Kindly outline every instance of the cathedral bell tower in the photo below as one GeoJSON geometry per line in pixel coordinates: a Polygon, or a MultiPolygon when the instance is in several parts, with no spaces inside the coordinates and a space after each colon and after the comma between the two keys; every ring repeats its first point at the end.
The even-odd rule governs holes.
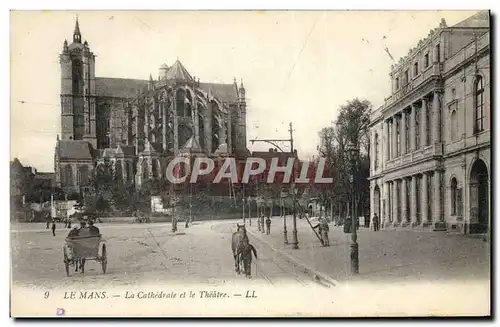
{"type": "Polygon", "coordinates": [[[96,131],[95,75],[95,56],[90,50],[87,41],[82,44],[82,39],[78,19],[77,17],[73,34],[73,41],[69,46],[66,39],[63,44],[63,50],[60,55],[61,75],[61,136],[62,140],[86,140],[90,142],[95,149],[97,145],[96,131]]]}

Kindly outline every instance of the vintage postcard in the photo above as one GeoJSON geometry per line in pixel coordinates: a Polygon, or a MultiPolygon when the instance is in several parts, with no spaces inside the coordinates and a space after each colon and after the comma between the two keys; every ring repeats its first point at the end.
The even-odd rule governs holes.
{"type": "Polygon", "coordinates": [[[10,183],[11,313],[13,317],[347,317],[490,316],[491,216],[491,45],[490,10],[469,11],[10,11],[11,117],[10,183]]]}

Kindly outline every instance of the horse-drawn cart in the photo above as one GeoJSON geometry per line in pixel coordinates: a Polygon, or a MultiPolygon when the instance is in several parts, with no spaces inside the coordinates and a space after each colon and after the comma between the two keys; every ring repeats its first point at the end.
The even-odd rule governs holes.
{"type": "Polygon", "coordinates": [[[88,236],[84,236],[66,237],[66,243],[63,249],[66,274],[69,276],[69,269],[70,265],[77,265],[79,264],[84,266],[85,260],[94,260],[101,263],[103,273],[106,274],[107,260],[107,256],[106,245],[101,235],[92,235],[88,236]],[[99,249],[101,246],[101,252],[99,255],[99,249]]]}

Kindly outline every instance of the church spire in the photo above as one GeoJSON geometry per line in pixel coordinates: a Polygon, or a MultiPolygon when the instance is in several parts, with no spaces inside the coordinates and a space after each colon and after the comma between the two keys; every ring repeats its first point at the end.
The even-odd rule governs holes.
{"type": "Polygon", "coordinates": [[[73,38],[73,42],[76,43],[81,43],[81,35],[79,25],[78,17],[76,17],[75,30],[74,28],[73,38]]]}

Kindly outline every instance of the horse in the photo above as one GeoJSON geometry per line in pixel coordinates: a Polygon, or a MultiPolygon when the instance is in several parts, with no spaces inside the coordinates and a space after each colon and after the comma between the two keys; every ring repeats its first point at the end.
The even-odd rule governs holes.
{"type": "Polygon", "coordinates": [[[238,248],[238,256],[240,261],[243,265],[245,276],[246,277],[251,278],[251,273],[252,253],[253,251],[253,253],[256,259],[257,259],[257,252],[253,245],[249,243],[248,239],[246,239],[241,242],[239,247],[238,248]]]}
{"type": "Polygon", "coordinates": [[[232,234],[232,241],[231,246],[235,263],[235,270],[239,275],[240,273],[240,261],[238,255],[238,249],[241,243],[245,240],[248,242],[248,237],[246,231],[245,225],[240,225],[238,222],[237,226],[237,230],[236,232],[232,234]]]}

